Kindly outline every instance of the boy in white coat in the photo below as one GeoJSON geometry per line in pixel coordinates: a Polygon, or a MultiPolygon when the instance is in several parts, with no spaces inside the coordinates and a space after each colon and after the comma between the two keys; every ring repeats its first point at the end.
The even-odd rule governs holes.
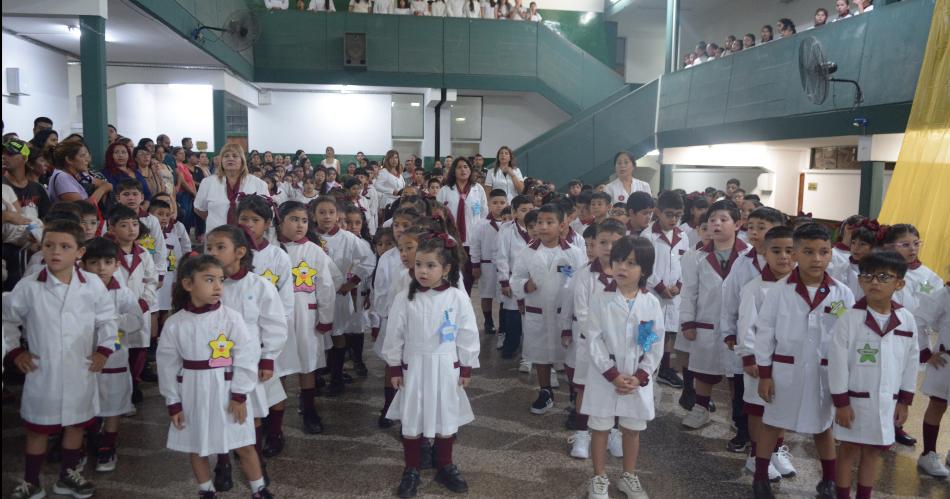
{"type": "Polygon", "coordinates": [[[488,203],[489,212],[487,217],[479,221],[469,242],[469,254],[472,267],[473,277],[479,281],[479,293],[484,321],[485,334],[495,334],[495,329],[493,317],[493,300],[498,294],[498,283],[495,262],[499,236],[502,225],[501,218],[501,213],[507,205],[507,196],[504,190],[496,189],[489,192],[488,203]]]}
{"type": "Polygon", "coordinates": [[[510,360],[521,345],[523,326],[517,298],[514,296],[510,282],[512,268],[515,256],[530,243],[530,237],[524,223],[525,217],[533,208],[531,197],[520,195],[513,198],[511,203],[513,220],[509,223],[504,224],[499,232],[495,260],[497,277],[500,287],[500,308],[499,319],[500,332],[505,335],[501,357],[510,360]]]}
{"type": "Polygon", "coordinates": [[[20,280],[11,292],[4,295],[2,302],[4,343],[17,346],[6,355],[26,376],[21,401],[20,414],[26,428],[25,465],[24,481],[15,489],[12,498],[42,497],[46,495],[40,483],[40,473],[45,460],[48,435],[63,432],[60,476],[52,490],[57,494],[89,497],[95,493],[95,486],[82,477],[80,463],[83,429],[94,423],[99,407],[97,374],[112,353],[116,339],[116,311],[112,300],[98,276],[74,268],[82,253],[83,229],[78,223],[61,221],[46,224],[41,244],[45,265],[43,269],[20,280]],[[20,346],[21,326],[29,349],[20,346]]]}
{"type": "Polygon", "coordinates": [[[551,372],[553,365],[564,361],[565,350],[561,343],[561,331],[571,331],[571,317],[567,312],[569,300],[573,300],[572,276],[575,272],[583,267],[587,260],[584,250],[569,244],[559,237],[565,223],[564,214],[556,204],[546,204],[539,209],[535,230],[538,239],[519,252],[515,258],[511,278],[511,288],[516,297],[525,301],[523,357],[536,369],[540,388],[538,397],[531,406],[531,412],[539,416],[554,407],[553,394],[551,387],[551,372]]]}
{"type": "Polygon", "coordinates": [[[826,274],[832,257],[830,232],[819,224],[809,223],[798,228],[794,234],[795,257],[798,268],[777,284],[766,296],[756,323],[755,354],[759,377],[758,393],[765,403],[762,434],[757,443],[753,492],[756,499],[773,498],[768,481],[768,467],[781,429],[813,435],[822,468],[822,477],[816,488],[819,499],[833,499],[835,495],[835,446],[832,431],[832,405],[827,382],[827,347],[836,321],[854,302],[850,289],[826,274]]]}
{"type": "Polygon", "coordinates": [[[838,451],[836,482],[838,497],[850,495],[853,465],[858,464],[857,499],[870,499],[881,462],[881,453],[895,442],[895,425],[901,425],[906,420],[915,389],[918,359],[917,329],[913,314],[892,300],[894,293],[903,286],[907,265],[899,254],[892,252],[878,252],[862,258],[859,277],[865,296],[836,322],[828,349],[828,375],[830,392],[836,409],[834,433],[840,444],[838,451]]]}
{"type": "Polygon", "coordinates": [[[593,431],[592,452],[594,475],[590,483],[588,496],[592,499],[608,499],[609,481],[605,472],[608,436],[617,417],[623,436],[623,473],[617,487],[630,498],[646,499],[646,495],[636,472],[640,432],[646,429],[646,423],[655,417],[653,381],[663,353],[664,313],[658,299],[643,290],[652,271],[654,260],[654,244],[644,238],[626,236],[613,244],[610,255],[610,268],[615,282],[603,290],[595,288],[590,304],[592,310],[598,311],[588,316],[588,348],[591,359],[586,378],[586,396],[581,411],[590,416],[589,425],[593,431]]]}
{"type": "Polygon", "coordinates": [[[946,286],[932,294],[922,298],[915,314],[918,324],[920,355],[920,361],[926,364],[924,381],[920,391],[930,399],[923,419],[922,434],[923,449],[918,461],[918,467],[928,474],[935,477],[950,477],[950,450],[943,464],[936,450],[937,438],[939,434],[941,421],[947,409],[947,402],[950,398],[950,341],[950,287],[946,286]],[[929,335],[923,332],[929,328],[937,331],[937,345],[931,345],[929,335]]]}

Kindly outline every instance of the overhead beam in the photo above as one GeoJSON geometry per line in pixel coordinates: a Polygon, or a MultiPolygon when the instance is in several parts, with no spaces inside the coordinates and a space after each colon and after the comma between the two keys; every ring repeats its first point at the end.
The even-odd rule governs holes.
{"type": "Polygon", "coordinates": [[[634,3],[635,0],[605,0],[605,16],[609,17],[618,13],[634,3]]]}

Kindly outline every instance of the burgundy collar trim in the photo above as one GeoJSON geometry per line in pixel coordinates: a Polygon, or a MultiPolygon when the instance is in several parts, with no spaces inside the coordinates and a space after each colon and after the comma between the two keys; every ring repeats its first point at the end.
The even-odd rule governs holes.
{"type": "Polygon", "coordinates": [[[236,281],[242,279],[249,273],[249,269],[243,268],[242,269],[235,273],[227,277],[227,279],[236,281]]]}
{"type": "Polygon", "coordinates": [[[834,244],[834,248],[843,251],[850,253],[850,247],[842,242],[840,241],[839,241],[834,244]]]}
{"type": "Polygon", "coordinates": [[[113,290],[117,290],[121,289],[121,287],[118,281],[114,276],[106,286],[106,289],[111,291],[113,290]]]}
{"type": "Polygon", "coordinates": [[[724,280],[730,272],[734,262],[738,257],[740,251],[744,250],[748,246],[741,240],[736,238],[728,260],[725,266],[721,266],[715,252],[713,240],[702,247],[702,251],[707,252],[706,260],[710,265],[720,276],[724,280]]]}
{"type": "Polygon", "coordinates": [[[867,311],[865,325],[877,334],[882,337],[899,326],[901,322],[897,316],[896,310],[903,307],[897,303],[891,300],[891,310],[888,321],[883,331],[881,329],[879,324],[872,314],[869,308],[866,297],[864,297],[856,303],[853,308],[867,311]]]}
{"type": "Polygon", "coordinates": [[[918,259],[908,264],[908,268],[912,270],[916,270],[922,266],[922,262],[918,259]]]}
{"type": "Polygon", "coordinates": [[[317,231],[320,235],[334,236],[338,233],[339,233],[340,229],[339,225],[334,225],[330,230],[325,232],[318,230],[317,231]]]}
{"type": "Polygon", "coordinates": [[[217,310],[222,306],[220,301],[216,303],[199,307],[196,307],[190,300],[184,305],[184,310],[196,314],[201,314],[217,310]]]}
{"type": "Polygon", "coordinates": [[[835,285],[833,280],[826,271],[816,293],[813,301],[810,297],[806,285],[801,281],[800,274],[800,269],[796,268],[788,277],[787,284],[794,284],[796,293],[800,295],[805,302],[810,307],[810,311],[813,310],[827,298],[831,291],[831,286],[835,285]]]}
{"type": "Polygon", "coordinates": [[[418,290],[422,292],[432,291],[441,292],[447,290],[450,286],[448,283],[443,281],[440,285],[432,288],[426,287],[420,285],[418,290]]]}
{"type": "Polygon", "coordinates": [[[668,244],[671,248],[676,246],[681,239],[680,234],[682,230],[677,227],[672,228],[672,240],[667,239],[666,235],[659,226],[658,222],[654,222],[652,228],[652,232],[659,235],[659,238],[668,244]]]}

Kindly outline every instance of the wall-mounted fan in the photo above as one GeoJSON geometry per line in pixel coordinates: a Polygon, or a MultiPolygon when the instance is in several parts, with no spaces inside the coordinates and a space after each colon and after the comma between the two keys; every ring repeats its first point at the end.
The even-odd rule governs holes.
{"type": "Polygon", "coordinates": [[[820,42],[815,37],[805,37],[801,42],[799,48],[799,69],[802,87],[809,101],[817,105],[823,104],[827,98],[829,83],[834,82],[843,82],[853,84],[855,88],[854,108],[863,103],[863,95],[859,83],[855,80],[835,78],[830,77],[838,70],[837,64],[826,59],[820,42]]]}
{"type": "Polygon", "coordinates": [[[192,38],[196,41],[201,41],[203,38],[203,31],[208,30],[220,32],[220,36],[223,42],[234,50],[239,52],[249,48],[255,43],[260,33],[260,29],[257,19],[250,10],[245,9],[236,11],[230,15],[222,27],[216,27],[201,25],[192,31],[192,38]]]}

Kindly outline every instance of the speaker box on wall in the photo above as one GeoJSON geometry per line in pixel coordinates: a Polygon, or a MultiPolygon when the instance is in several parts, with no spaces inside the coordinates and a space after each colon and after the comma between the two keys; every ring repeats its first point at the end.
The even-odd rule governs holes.
{"type": "Polygon", "coordinates": [[[353,33],[349,32],[344,34],[344,67],[356,69],[366,69],[367,62],[366,53],[366,33],[353,33]]]}

